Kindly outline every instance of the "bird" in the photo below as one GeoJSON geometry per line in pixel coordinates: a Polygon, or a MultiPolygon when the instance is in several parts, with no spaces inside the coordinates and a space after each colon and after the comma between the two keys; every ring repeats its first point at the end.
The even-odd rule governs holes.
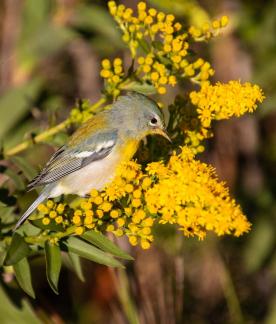
{"type": "Polygon", "coordinates": [[[39,174],[31,181],[27,187],[28,191],[40,186],[43,187],[38,197],[29,207],[16,223],[14,230],[18,229],[43,201],[49,198],[53,198],[65,194],[75,194],[83,197],[87,196],[92,189],[101,190],[105,188],[107,184],[111,182],[115,175],[117,166],[124,162],[129,161],[134,155],[138,148],[140,141],[148,135],[158,134],[171,141],[166,129],[164,117],[156,102],[143,94],[136,92],[130,92],[126,94],[119,96],[109,109],[105,109],[96,114],[78,128],[69,139],[67,143],[58,149],[51,157],[39,174]]]}

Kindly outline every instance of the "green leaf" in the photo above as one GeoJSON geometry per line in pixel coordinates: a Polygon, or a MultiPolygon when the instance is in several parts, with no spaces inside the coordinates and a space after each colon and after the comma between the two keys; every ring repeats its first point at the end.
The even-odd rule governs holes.
{"type": "Polygon", "coordinates": [[[17,190],[23,191],[25,189],[25,185],[23,180],[22,180],[21,176],[16,173],[16,172],[9,168],[5,170],[4,174],[8,176],[14,183],[15,186],[17,190]]]}
{"type": "Polygon", "coordinates": [[[91,230],[92,231],[85,232],[81,237],[85,240],[91,243],[96,246],[102,250],[111,254],[117,257],[128,260],[133,260],[133,258],[128,254],[122,250],[105,236],[99,232],[98,232],[91,230]]]}
{"type": "Polygon", "coordinates": [[[14,207],[10,207],[5,204],[1,202],[0,203],[0,214],[1,222],[0,220],[1,226],[2,228],[3,226],[3,224],[8,225],[14,221],[14,216],[13,212],[15,208],[14,207]]]}
{"type": "Polygon", "coordinates": [[[100,6],[96,5],[80,5],[76,8],[74,16],[73,23],[77,28],[82,28],[94,32],[104,37],[105,43],[108,38],[110,46],[110,43],[119,47],[123,47],[123,44],[119,30],[116,25],[114,21],[107,11],[100,6]]]}
{"type": "Polygon", "coordinates": [[[29,263],[27,259],[28,258],[23,258],[17,263],[13,265],[14,271],[15,271],[15,275],[19,285],[27,294],[33,298],[35,298],[35,294],[33,288],[31,278],[31,273],[29,263]]]}
{"type": "Polygon", "coordinates": [[[2,267],[3,266],[6,255],[6,250],[5,245],[3,241],[1,241],[0,244],[0,267],[2,267]]]}
{"type": "Polygon", "coordinates": [[[149,0],[150,4],[165,12],[177,15],[179,17],[183,18],[183,16],[187,18],[189,23],[189,25],[194,25],[197,27],[201,27],[203,23],[208,22],[210,19],[207,12],[198,4],[198,1],[194,0],[185,1],[181,0],[173,0],[175,1],[167,0],[149,0]]]}
{"type": "Polygon", "coordinates": [[[60,26],[56,26],[47,22],[46,22],[33,31],[30,38],[24,41],[18,49],[18,57],[22,67],[28,71],[32,71],[41,61],[63,49],[76,35],[72,30],[66,27],[60,26]]]}
{"type": "Polygon", "coordinates": [[[59,246],[55,244],[53,244],[49,241],[46,241],[45,245],[46,265],[46,269],[47,279],[49,283],[50,286],[55,293],[58,294],[58,284],[61,267],[62,262],[61,261],[61,252],[59,246]]]}
{"type": "Polygon", "coordinates": [[[134,91],[147,95],[154,94],[156,93],[156,90],[154,86],[146,83],[141,83],[136,81],[132,81],[122,87],[123,90],[127,90],[134,91]]]}
{"type": "Polygon", "coordinates": [[[72,268],[78,277],[83,283],[85,280],[83,273],[81,264],[81,260],[79,256],[76,254],[72,252],[69,252],[68,255],[71,262],[71,264],[72,268]]]}
{"type": "Polygon", "coordinates": [[[18,262],[22,259],[29,255],[30,251],[30,249],[28,245],[25,241],[23,237],[17,233],[13,233],[12,241],[7,253],[7,256],[5,260],[5,265],[12,265],[18,262]]]}
{"type": "Polygon", "coordinates": [[[6,133],[12,129],[27,113],[31,109],[31,104],[37,96],[41,88],[42,84],[42,80],[39,78],[34,78],[34,79],[23,85],[16,88],[12,88],[1,95],[0,100],[0,139],[2,139],[6,133]]]}
{"type": "Polygon", "coordinates": [[[113,267],[124,267],[121,263],[99,249],[89,244],[78,238],[74,237],[69,237],[65,243],[65,247],[67,248],[69,252],[72,252],[82,257],[100,264],[102,264],[113,267]]]}
{"type": "Polygon", "coordinates": [[[43,323],[39,320],[34,311],[30,305],[27,300],[22,300],[22,307],[18,308],[9,298],[2,287],[0,285],[0,308],[1,320],[1,324],[35,324],[39,324],[43,323]]]}
{"type": "Polygon", "coordinates": [[[36,176],[37,172],[24,158],[17,156],[15,156],[11,158],[11,160],[23,173],[30,182],[35,176],[36,176]]]}
{"type": "Polygon", "coordinates": [[[275,237],[274,229],[271,225],[271,222],[263,217],[259,219],[259,220],[246,243],[244,250],[244,256],[243,258],[247,271],[251,273],[258,271],[262,267],[269,255],[272,255],[274,247],[275,237]]]}
{"type": "Polygon", "coordinates": [[[146,52],[144,53],[149,53],[150,51],[150,47],[148,43],[145,39],[140,39],[138,40],[140,47],[146,52]]]}

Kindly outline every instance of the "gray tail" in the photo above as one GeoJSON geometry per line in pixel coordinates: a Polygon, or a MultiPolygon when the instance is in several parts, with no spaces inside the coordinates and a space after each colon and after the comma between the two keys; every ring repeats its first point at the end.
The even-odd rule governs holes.
{"type": "Polygon", "coordinates": [[[32,213],[37,207],[42,202],[49,197],[49,195],[50,191],[48,187],[44,188],[38,197],[30,206],[26,211],[20,218],[16,224],[14,228],[14,231],[18,229],[32,213]]]}

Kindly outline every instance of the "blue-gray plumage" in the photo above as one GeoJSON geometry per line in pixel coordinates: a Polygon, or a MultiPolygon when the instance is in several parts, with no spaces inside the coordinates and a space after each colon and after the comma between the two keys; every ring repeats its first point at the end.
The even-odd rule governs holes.
{"type": "Polygon", "coordinates": [[[85,123],[73,134],[68,143],[55,152],[44,168],[33,180],[27,188],[32,189],[38,186],[45,186],[39,196],[21,217],[16,225],[15,229],[21,225],[37,207],[42,202],[46,199],[69,193],[85,196],[92,189],[96,189],[101,190],[111,181],[115,174],[116,167],[122,162],[129,160],[135,153],[141,139],[150,134],[159,134],[169,139],[165,130],[165,126],[163,116],[156,103],[142,94],[135,93],[131,93],[125,96],[121,96],[110,108],[99,113],[85,123]]]}

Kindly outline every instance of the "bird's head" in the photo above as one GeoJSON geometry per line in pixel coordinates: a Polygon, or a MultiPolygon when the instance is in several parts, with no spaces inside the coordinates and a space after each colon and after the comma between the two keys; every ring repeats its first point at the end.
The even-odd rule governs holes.
{"type": "Polygon", "coordinates": [[[171,141],[167,133],[163,115],[158,106],[154,101],[142,94],[135,92],[131,92],[126,95],[119,97],[115,103],[113,108],[116,113],[120,118],[121,126],[125,127],[126,131],[132,132],[133,134],[137,134],[137,137],[142,138],[148,135],[154,134],[158,134],[162,136],[171,141]]]}

